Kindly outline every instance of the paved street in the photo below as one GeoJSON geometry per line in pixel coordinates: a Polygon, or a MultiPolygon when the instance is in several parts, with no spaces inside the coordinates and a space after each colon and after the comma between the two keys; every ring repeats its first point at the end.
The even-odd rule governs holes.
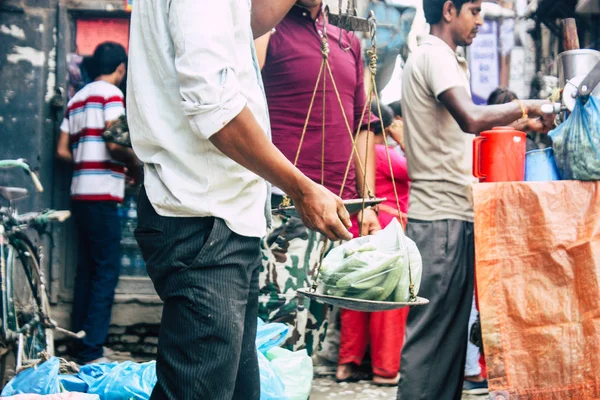
{"type": "MultiPolygon", "coordinates": [[[[380,387],[373,385],[366,381],[355,383],[337,383],[330,377],[319,377],[314,380],[310,400],[328,400],[332,399],[341,400],[349,400],[358,399],[362,400],[381,399],[395,400],[396,396],[396,387],[380,387]]],[[[485,400],[488,396],[463,396],[462,400],[485,400]]]]}

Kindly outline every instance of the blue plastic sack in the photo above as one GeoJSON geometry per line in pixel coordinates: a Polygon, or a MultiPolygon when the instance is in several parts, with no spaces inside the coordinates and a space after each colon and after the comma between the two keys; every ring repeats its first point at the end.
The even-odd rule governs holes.
{"type": "Polygon", "coordinates": [[[260,400],[289,400],[285,393],[285,388],[281,379],[274,371],[270,363],[265,356],[261,352],[257,352],[260,375],[260,400]]]}
{"type": "Polygon", "coordinates": [[[75,375],[61,374],[59,377],[59,382],[63,389],[67,392],[72,392],[87,393],[88,388],[88,384],[84,380],[79,377],[75,375]]]}
{"type": "MultiPolygon", "coordinates": [[[[111,370],[118,365],[118,362],[114,362],[110,363],[98,363],[85,365],[81,366],[80,371],[77,375],[76,378],[81,380],[85,386],[84,390],[80,390],[83,392],[87,392],[90,386],[95,383],[96,380],[106,374],[111,370]]],[[[69,384],[75,384],[75,382],[69,382],[69,384]]],[[[70,390],[66,387],[65,385],[65,389],[70,390]]]]}
{"type": "Polygon", "coordinates": [[[24,370],[12,379],[3,389],[1,395],[2,397],[11,396],[19,394],[37,394],[44,395],[61,393],[58,376],[59,374],[60,362],[58,358],[53,357],[45,362],[35,367],[24,370]]]}
{"type": "Polygon", "coordinates": [[[282,323],[264,323],[259,317],[258,322],[256,341],[257,350],[264,354],[272,348],[278,346],[284,342],[289,331],[289,327],[282,323]]]}
{"type": "Polygon", "coordinates": [[[584,105],[582,98],[578,99],[573,111],[566,121],[550,133],[553,143],[555,158],[562,180],[581,180],[585,181],[600,180],[600,99],[591,96],[584,105]]]}
{"type": "Polygon", "coordinates": [[[129,400],[133,399],[138,400],[145,400],[149,399],[157,380],[156,373],[156,366],[155,361],[140,364],[129,361],[116,364],[105,373],[96,378],[89,386],[88,393],[99,395],[101,400],[129,400]]]}

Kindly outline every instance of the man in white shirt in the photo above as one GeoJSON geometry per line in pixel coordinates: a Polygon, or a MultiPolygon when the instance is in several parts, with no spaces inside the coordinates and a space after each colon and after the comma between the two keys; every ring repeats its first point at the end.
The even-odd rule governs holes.
{"type": "Polygon", "coordinates": [[[266,232],[270,209],[268,180],[288,193],[307,226],[337,240],[350,238],[348,215],[340,199],[299,172],[270,142],[269,120],[253,40],[273,27],[295,3],[291,0],[254,0],[252,12],[250,0],[144,0],[136,4],[132,13],[128,94],[128,115],[133,148],[145,165],[145,187],[140,194],[136,235],[154,285],[164,304],[157,362],[157,383],[151,399],[260,399],[259,376],[255,345],[258,299],[258,268],[260,264],[259,240],[266,232]]]}

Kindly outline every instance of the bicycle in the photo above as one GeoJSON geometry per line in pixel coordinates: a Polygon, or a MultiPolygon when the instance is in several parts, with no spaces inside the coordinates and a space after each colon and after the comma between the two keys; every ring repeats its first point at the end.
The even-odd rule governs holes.
{"type": "MultiPolygon", "coordinates": [[[[14,205],[15,202],[28,196],[28,189],[0,186],[0,197],[9,203],[8,207],[0,207],[0,270],[1,312],[0,339],[0,388],[4,386],[9,370],[8,361],[12,353],[15,359],[15,368],[14,373],[18,373],[23,366],[34,362],[40,353],[54,354],[54,330],[60,331],[72,337],[81,339],[85,336],[85,332],[74,333],[59,327],[50,317],[50,306],[40,262],[42,257],[41,249],[35,246],[26,231],[33,229],[41,236],[47,234],[46,226],[52,222],[63,222],[70,217],[70,211],[47,210],[19,215],[14,205]]],[[[20,168],[30,176],[37,191],[42,193],[43,187],[38,178],[24,159],[0,161],[0,168],[20,168]]]]}

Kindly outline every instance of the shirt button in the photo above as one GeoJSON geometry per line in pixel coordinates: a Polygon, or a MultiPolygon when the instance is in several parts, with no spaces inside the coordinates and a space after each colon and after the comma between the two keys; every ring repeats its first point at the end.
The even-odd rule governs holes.
{"type": "Polygon", "coordinates": [[[301,14],[305,17],[308,15],[306,14],[308,13],[304,12],[301,14]]]}

